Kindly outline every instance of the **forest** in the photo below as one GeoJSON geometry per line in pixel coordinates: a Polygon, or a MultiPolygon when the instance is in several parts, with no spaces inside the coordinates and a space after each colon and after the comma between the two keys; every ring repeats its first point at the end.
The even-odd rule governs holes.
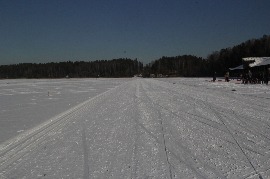
{"type": "Polygon", "coordinates": [[[13,78],[63,78],[67,77],[71,78],[100,77],[132,77],[136,75],[142,74],[143,77],[150,77],[152,73],[155,76],[180,77],[202,77],[211,76],[215,71],[218,76],[223,76],[230,67],[234,67],[242,64],[242,58],[247,57],[263,57],[270,56],[270,35],[265,35],[258,39],[251,39],[238,45],[216,51],[208,55],[206,59],[190,55],[186,55],[171,57],[166,57],[164,56],[144,66],[143,63],[134,58],[134,60],[126,58],[115,59],[111,60],[83,61],[78,61],[74,62],[70,61],[64,62],[38,63],[40,64],[32,63],[25,63],[10,65],[0,65],[0,79],[13,78]]]}
{"type": "Polygon", "coordinates": [[[115,77],[113,78],[122,77],[132,77],[140,72],[143,68],[143,64],[135,59],[136,60],[126,59],[115,59],[111,60],[107,60],[93,61],[86,62],[82,61],[70,62],[72,61],[55,63],[54,62],[41,64],[25,63],[21,64],[0,66],[0,78],[67,78],[82,78],[91,77],[95,78],[100,77],[115,77]]]}
{"type": "Polygon", "coordinates": [[[242,58],[249,57],[270,57],[270,36],[265,34],[262,38],[256,39],[252,39],[230,48],[221,49],[220,51],[216,51],[208,55],[206,59],[199,57],[188,55],[172,57],[163,57],[150,63],[144,69],[144,75],[148,76],[151,74],[161,74],[169,76],[199,77],[212,76],[215,71],[218,76],[223,76],[227,72],[229,68],[238,66],[242,64],[242,58]]]}

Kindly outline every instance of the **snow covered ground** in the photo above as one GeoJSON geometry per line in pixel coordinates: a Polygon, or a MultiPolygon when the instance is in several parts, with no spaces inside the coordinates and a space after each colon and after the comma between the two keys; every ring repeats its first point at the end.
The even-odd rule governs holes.
{"type": "Polygon", "coordinates": [[[221,82],[209,82],[209,79],[201,78],[135,79],[103,79],[41,80],[22,80],[0,81],[0,127],[1,131],[0,156],[0,178],[113,178],[117,179],[138,178],[270,178],[270,86],[262,85],[249,85],[221,82]]]}
{"type": "Polygon", "coordinates": [[[126,79],[120,79],[116,80],[106,79],[58,79],[34,80],[25,79],[21,80],[0,80],[0,143],[16,135],[45,121],[58,114],[67,110],[72,107],[77,105],[82,102],[119,85],[128,80],[126,79]]]}

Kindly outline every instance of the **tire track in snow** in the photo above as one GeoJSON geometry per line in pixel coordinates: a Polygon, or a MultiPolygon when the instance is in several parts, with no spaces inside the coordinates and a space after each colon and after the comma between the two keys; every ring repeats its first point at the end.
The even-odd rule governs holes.
{"type": "MultiPolygon", "coordinates": [[[[137,178],[138,166],[139,161],[138,160],[138,147],[139,137],[139,133],[138,129],[139,127],[138,122],[139,124],[138,118],[134,118],[135,120],[135,136],[136,134],[135,139],[133,155],[135,156],[133,156],[134,164],[135,165],[133,169],[132,170],[132,175],[131,173],[132,178],[136,179],[137,178]]],[[[140,99],[140,87],[141,89],[140,85],[141,85],[138,81],[137,79],[136,84],[136,93],[134,98],[134,102],[136,105],[136,107],[137,109],[139,104],[137,104],[139,99],[140,99]]]]}
{"type": "Polygon", "coordinates": [[[206,104],[206,102],[202,100],[197,98],[195,99],[194,97],[188,96],[189,97],[193,98],[198,101],[198,100],[204,104],[204,106],[211,106],[210,109],[215,114],[219,120],[220,121],[221,121],[224,126],[233,139],[237,145],[241,152],[247,160],[250,165],[253,169],[257,176],[259,176],[260,179],[263,179],[261,175],[254,166],[246,153],[243,148],[233,134],[233,132],[228,128],[230,128],[228,122],[227,124],[221,115],[220,115],[218,111],[214,110],[212,107],[213,105],[209,103],[206,104]]]}
{"type": "Polygon", "coordinates": [[[224,121],[226,120],[223,120],[222,116],[220,116],[214,109],[213,112],[216,113],[216,115],[217,115],[219,119],[223,124],[226,128],[230,134],[231,136],[234,140],[237,145],[247,160],[250,165],[253,169],[255,171],[256,175],[258,175],[260,179],[263,179],[261,175],[257,170],[246,153],[242,147],[241,146],[237,139],[234,137],[233,133],[230,129],[230,128],[229,124],[224,121]]]}
{"type": "MultiPolygon", "coordinates": [[[[152,109],[153,109],[158,113],[158,117],[157,121],[158,120],[160,124],[162,137],[162,141],[161,144],[163,145],[166,158],[166,160],[168,167],[169,175],[170,179],[172,179],[172,166],[169,160],[168,154],[168,150],[165,137],[165,131],[163,123],[163,118],[162,120],[161,112],[154,107],[153,104],[155,103],[150,103],[152,107],[152,109]]],[[[143,94],[150,102],[151,100],[147,95],[144,90],[146,90],[142,88],[143,92],[143,94]]]]}
{"type": "Polygon", "coordinates": [[[70,115],[71,116],[58,119],[57,121],[49,124],[49,125],[42,128],[37,131],[35,131],[22,140],[16,141],[17,143],[14,145],[12,145],[7,148],[5,148],[1,154],[0,161],[0,171],[4,170],[6,168],[11,165],[16,161],[17,161],[24,156],[36,149],[37,146],[44,141],[44,139],[50,135],[50,133],[57,133],[55,132],[60,130],[59,129],[67,125],[74,116],[70,114],[70,115]]]}
{"type": "MultiPolygon", "coordinates": [[[[252,95],[244,93],[240,93],[236,92],[237,93],[226,93],[226,97],[233,99],[236,97],[242,98],[240,97],[243,96],[247,96],[249,97],[248,101],[250,102],[250,101],[256,101],[256,103],[255,104],[252,102],[252,104],[257,105],[258,106],[263,108],[267,110],[258,109],[257,107],[258,111],[259,110],[270,113],[270,111],[266,109],[269,109],[269,104],[270,106],[269,100],[270,98],[268,98],[257,96],[252,95]],[[263,99],[264,99],[264,101],[260,100],[263,99]],[[259,98],[261,99],[256,99],[259,98]],[[265,105],[262,105],[263,104],[265,105]]],[[[174,84],[181,85],[182,89],[184,86],[185,90],[196,89],[194,90],[198,91],[202,93],[205,93],[204,89],[199,88],[200,86],[193,85],[181,82],[182,83],[173,83],[168,81],[166,82],[162,80],[157,80],[168,84],[169,82],[171,85],[174,84]]],[[[215,93],[218,91],[214,88],[215,89],[209,88],[207,88],[207,90],[211,90],[215,93]]],[[[252,105],[249,105],[250,103],[245,103],[243,102],[244,105],[248,105],[251,107],[255,107],[252,105]]]]}
{"type": "MultiPolygon", "coordinates": [[[[229,129],[231,124],[224,122],[226,121],[225,117],[223,120],[223,118],[216,109],[217,108],[226,116],[225,114],[227,113],[236,115],[233,110],[222,108],[215,106],[207,101],[208,100],[205,101],[201,99],[197,98],[193,96],[189,96],[184,94],[186,97],[191,98],[191,99],[201,103],[206,107],[210,109],[210,111],[216,115],[219,120],[220,121],[221,121],[223,126],[225,127],[228,132],[227,133],[231,136],[238,148],[244,156],[251,167],[254,171],[257,176],[261,179],[263,178],[256,168],[252,163],[248,156],[244,150],[244,149],[248,150],[257,154],[264,155],[265,152],[259,152],[250,148],[247,146],[242,146],[236,138],[231,130],[229,129]]],[[[229,121],[234,122],[233,126],[234,125],[237,125],[244,129],[240,130],[242,131],[246,130],[248,131],[256,136],[258,136],[258,135],[268,140],[269,142],[269,138],[267,136],[260,132],[260,129],[258,128],[254,130],[248,128],[254,128],[254,125],[247,126],[247,128],[240,123],[236,123],[236,121],[232,120],[229,121]]],[[[252,122],[256,127],[257,122],[253,121],[252,122]]],[[[238,120],[242,122],[243,124],[243,121],[238,118],[238,120]]],[[[169,92],[173,90],[168,88],[169,92]]],[[[175,94],[175,92],[171,94],[175,94]]],[[[183,96],[183,94],[180,95],[183,96]]],[[[269,111],[264,111],[267,112],[269,111]]],[[[264,122],[266,121],[261,121],[264,122]]]]}
{"type": "MultiPolygon", "coordinates": [[[[139,89],[140,93],[136,92],[136,96],[142,99],[133,98],[135,99],[131,102],[131,93],[124,93],[123,89],[120,90],[121,95],[112,97],[109,103],[112,104],[111,102],[116,101],[117,97],[124,95],[124,98],[120,98],[129,101],[120,106],[124,106],[130,110],[124,114],[118,115],[123,118],[127,117],[129,120],[123,120],[123,122],[129,123],[129,126],[133,126],[136,128],[129,128],[132,132],[128,133],[130,136],[135,135],[132,137],[128,137],[131,141],[126,141],[130,146],[126,148],[127,152],[122,154],[126,155],[123,163],[124,167],[120,166],[116,167],[113,166],[118,163],[116,162],[116,158],[112,157],[108,158],[111,162],[108,164],[111,168],[108,173],[112,171],[112,174],[117,173],[119,178],[124,175],[121,175],[121,170],[125,172],[125,177],[128,178],[130,177],[135,178],[141,177],[138,168],[146,166],[147,169],[158,166],[152,163],[150,164],[142,165],[141,160],[139,160],[140,152],[142,150],[140,145],[144,145],[140,142],[148,142],[145,140],[141,140],[140,136],[140,132],[145,131],[144,136],[147,140],[151,138],[151,146],[155,146],[153,144],[158,144],[160,151],[158,161],[162,160],[162,172],[164,172],[164,178],[175,178],[178,176],[174,175],[181,170],[180,168],[175,168],[176,166],[180,166],[192,172],[192,176],[190,175],[189,177],[195,176],[199,178],[209,178],[206,172],[213,172],[213,178],[225,178],[216,168],[212,167],[208,163],[203,160],[201,160],[187,147],[182,142],[179,136],[177,136],[178,134],[170,120],[169,120],[171,116],[177,116],[177,119],[182,120],[189,120],[187,119],[183,119],[183,117],[177,113],[173,114],[173,111],[165,104],[167,102],[166,98],[159,96],[162,93],[154,93],[156,92],[160,92],[158,88],[155,89],[156,85],[150,81],[149,84],[142,82],[145,88],[148,84],[151,88],[142,89],[141,85],[139,89]],[[150,127],[144,123],[140,123],[141,121],[137,120],[136,115],[138,114],[143,116],[144,115],[129,109],[134,107],[135,108],[143,113],[150,114],[151,112],[155,116],[151,118],[152,122],[156,121],[155,126],[156,128],[153,130],[152,126],[150,127]],[[135,163],[131,169],[125,164],[131,164],[135,163]],[[133,112],[133,116],[131,118],[129,114],[133,112]],[[163,99],[165,103],[161,103],[158,101],[162,101],[163,99]],[[135,122],[131,121],[135,118],[135,122]],[[138,104],[143,103],[143,106],[138,104]],[[167,117],[168,113],[170,117],[167,117]],[[158,121],[160,123],[158,126],[158,121]],[[202,167],[204,169],[199,169],[202,167]],[[132,154],[134,157],[132,158],[132,154]],[[129,105],[133,107],[128,106],[129,105]]],[[[83,178],[87,178],[87,173],[91,172],[88,165],[94,166],[92,162],[87,161],[90,159],[86,156],[91,154],[87,145],[91,145],[90,138],[90,129],[88,132],[88,128],[84,128],[86,129],[78,130],[83,132],[78,135],[79,140],[82,140],[83,153],[82,160],[84,161],[84,165],[79,166],[84,167],[83,174],[84,174],[83,178]]],[[[49,132],[57,132],[57,130],[61,129],[72,122],[76,117],[82,113],[86,114],[85,112],[89,110],[88,107],[91,106],[87,104],[82,106],[78,111],[68,115],[70,117],[69,121],[64,121],[68,118],[67,116],[59,121],[59,125],[53,130],[49,132]],[[61,126],[60,121],[62,121],[61,126]]],[[[222,130],[228,133],[225,128],[221,122],[211,121],[209,120],[207,123],[222,130]]],[[[117,110],[122,111],[125,109],[119,107],[117,103],[113,109],[114,117],[117,117],[117,110]]],[[[44,131],[43,134],[45,135],[38,141],[34,144],[39,144],[47,137],[44,131]]],[[[109,174],[102,174],[103,178],[113,176],[109,174]]],[[[117,154],[116,148],[113,148],[114,152],[111,153],[112,155],[117,154]]],[[[32,150],[34,147],[32,144],[28,149],[32,150]]],[[[38,140],[38,138],[33,135],[33,140],[38,140]]],[[[105,100],[103,101],[99,103],[105,103],[109,101],[105,100]]],[[[225,114],[222,118],[226,118],[225,114]]],[[[203,119],[200,121],[207,120],[208,119],[203,119]]],[[[254,176],[253,172],[250,176],[254,176]]],[[[117,126],[121,123],[116,123],[117,126]]],[[[150,171],[143,170],[145,171],[145,173],[150,171]]],[[[0,174],[0,179],[3,175],[0,174]]],[[[215,111],[219,109],[214,108],[215,111]]],[[[107,125],[104,127],[111,127],[107,125]]],[[[238,145],[233,143],[234,146],[238,145]]],[[[150,176],[143,176],[146,177],[152,177],[150,176]]],[[[108,114],[112,116],[112,113],[108,114]]],[[[102,114],[101,117],[105,117],[102,114]]],[[[197,118],[201,118],[198,115],[197,118]]],[[[144,149],[145,152],[148,149],[144,149]]],[[[245,149],[242,145],[240,146],[245,149]]],[[[125,90],[130,90],[130,88],[125,90]]],[[[121,126],[125,127],[126,125],[121,126]]],[[[142,160],[145,162],[146,160],[142,160]]],[[[229,123],[231,125],[233,124],[229,123]]]]}
{"type": "MultiPolygon", "coordinates": [[[[214,95],[218,92],[217,89],[206,88],[201,88],[200,86],[190,85],[191,84],[175,83],[167,82],[160,80],[156,80],[162,82],[167,87],[171,87],[166,89],[171,92],[172,90],[173,94],[178,94],[178,96],[182,96],[184,95],[192,99],[192,98],[198,100],[196,99],[206,100],[201,97],[203,96],[198,96],[197,93],[209,96],[211,96],[211,92],[212,90],[214,95]],[[205,93],[205,90],[210,91],[209,94],[205,93]],[[192,90],[194,95],[193,96],[189,96],[192,92],[192,90]],[[180,87],[180,91],[175,89],[179,89],[180,87]],[[178,88],[175,88],[176,85],[178,88]],[[188,92],[188,95],[185,93],[188,92]]],[[[224,96],[224,93],[219,94],[221,95],[217,95],[217,98],[220,98],[220,100],[229,99],[237,99],[237,102],[241,104],[238,105],[242,105],[246,107],[245,108],[253,109],[253,113],[255,111],[259,111],[264,112],[270,114],[269,108],[270,102],[269,104],[269,100],[259,100],[253,96],[248,96],[249,98],[244,101],[241,100],[242,96],[246,96],[244,94],[232,93],[226,93],[226,96],[224,96]],[[260,107],[261,108],[254,108],[254,105],[256,105],[260,107]],[[265,103],[265,106],[261,106],[262,103],[265,103]]],[[[263,123],[268,125],[268,129],[270,126],[270,122],[269,124],[268,120],[264,120],[263,123]]],[[[252,116],[255,122],[256,121],[261,119],[256,118],[256,116],[252,116]]],[[[240,113],[244,116],[248,116],[246,114],[241,111],[237,111],[240,113]]],[[[260,113],[256,113],[257,115],[260,113]]],[[[206,99],[207,101],[207,96],[206,99]]]]}
{"type": "MultiPolygon", "coordinates": [[[[198,163],[194,163],[194,161],[190,159],[197,158],[193,156],[184,149],[179,145],[176,145],[179,147],[176,152],[174,148],[173,150],[173,147],[167,145],[167,143],[171,145],[172,142],[170,141],[167,142],[166,143],[166,147],[168,151],[168,155],[169,153],[171,155],[181,163],[185,164],[188,168],[194,172],[194,174],[198,176],[199,178],[203,178],[207,179],[209,177],[208,176],[196,168],[195,166],[198,166],[198,164],[203,168],[209,168],[207,169],[211,171],[219,178],[224,178],[224,176],[213,168],[209,166],[201,160],[197,159],[197,162],[200,162],[200,164],[198,163]],[[179,148],[182,149],[180,153],[180,151],[179,148]]],[[[144,103],[148,104],[156,111],[160,111],[163,109],[155,107],[160,105],[159,104],[155,102],[147,95],[145,91],[152,91],[155,89],[146,89],[144,87],[142,91],[144,98],[142,101],[144,103]]],[[[155,138],[158,143],[162,145],[164,141],[160,141],[156,136],[149,131],[148,130],[148,129],[143,126],[140,126],[146,129],[145,130],[145,131],[154,138],[155,138]]],[[[168,134],[171,131],[167,131],[168,134]]],[[[166,123],[166,125],[170,125],[168,124],[166,123]]],[[[173,173],[172,170],[171,173],[173,173]]]]}
{"type": "MultiPolygon", "coordinates": [[[[241,151],[244,155],[248,162],[254,170],[255,174],[252,174],[248,176],[254,175],[258,175],[260,179],[264,178],[259,174],[262,173],[258,171],[254,166],[249,158],[246,154],[243,149],[249,150],[250,151],[256,154],[258,154],[266,157],[263,153],[265,152],[257,151],[255,150],[257,149],[248,148],[250,147],[240,145],[240,143],[238,141],[231,132],[230,133],[228,129],[228,134],[230,134],[234,140],[237,147],[240,148],[241,151]]],[[[168,109],[164,108],[164,107],[159,105],[160,107],[169,111],[168,109]]],[[[175,114],[173,115],[180,117],[179,115],[175,114]]],[[[227,125],[223,123],[224,127],[226,125],[227,127],[227,125]]],[[[250,129],[249,131],[252,133],[253,133],[250,129]]],[[[226,142],[230,142],[231,143],[230,141],[226,141],[226,142]]],[[[217,113],[217,112],[218,111],[214,112],[217,113]]],[[[219,119],[221,118],[219,117],[218,117],[219,119]]],[[[211,124],[210,126],[212,127],[211,124]]],[[[269,170],[268,168],[267,170],[269,170]]]]}
{"type": "MultiPolygon", "coordinates": [[[[258,119],[253,121],[254,120],[249,119],[249,116],[245,115],[244,114],[243,112],[239,111],[237,111],[245,120],[249,120],[252,124],[253,125],[249,125],[249,123],[246,123],[247,128],[243,125],[241,124],[245,123],[244,121],[239,118],[236,118],[243,123],[236,122],[233,124],[238,126],[244,129],[242,130],[245,131],[245,130],[252,134],[261,136],[269,142],[269,140],[270,138],[265,135],[264,133],[260,132],[262,126],[255,127],[258,125],[258,119]]],[[[184,95],[184,96],[191,99],[188,101],[196,101],[196,103],[200,103],[204,105],[202,106],[205,106],[207,110],[216,109],[216,113],[218,111],[220,111],[225,114],[229,114],[232,113],[236,116],[237,116],[235,112],[231,109],[227,109],[223,107],[214,106],[214,105],[209,102],[203,100],[199,98],[197,98],[193,96],[189,96],[185,94],[181,94],[176,96],[180,97],[184,95]],[[210,108],[208,107],[211,107],[211,109],[210,108]]],[[[224,131],[224,127],[218,127],[223,125],[220,124],[222,123],[218,123],[214,121],[205,118],[201,118],[208,121],[210,121],[209,122],[198,120],[198,122],[202,122],[202,123],[210,126],[211,127],[219,129],[224,132],[228,133],[226,129],[224,131]]],[[[257,154],[264,155],[265,152],[263,152],[255,151],[247,146],[243,147],[248,150],[257,154]]],[[[186,112],[190,115],[195,115],[193,114],[186,112]]],[[[171,91],[173,90],[169,89],[167,90],[171,91]]],[[[264,121],[260,121],[264,123],[266,122],[264,121]]],[[[176,94],[171,92],[170,92],[172,94],[176,94]]],[[[178,91],[175,92],[179,93],[178,91]]]]}
{"type": "Polygon", "coordinates": [[[131,174],[132,178],[136,179],[137,178],[138,166],[139,161],[138,160],[138,143],[139,139],[138,126],[137,122],[136,121],[135,131],[136,135],[135,133],[136,137],[135,135],[135,141],[133,153],[134,157],[133,155],[134,165],[134,169],[133,167],[132,172],[131,174]]]}
{"type": "Polygon", "coordinates": [[[109,95],[103,100],[98,101],[93,108],[90,108],[88,112],[91,116],[87,124],[86,132],[87,142],[89,149],[88,155],[89,159],[90,174],[89,178],[131,178],[134,164],[132,158],[134,149],[135,137],[135,123],[132,119],[138,116],[136,109],[134,110],[137,101],[134,96],[135,92],[133,82],[131,85],[127,85],[121,88],[111,95],[109,95]]]}
{"type": "MultiPolygon", "coordinates": [[[[233,125],[234,127],[239,126],[237,127],[243,128],[239,131],[238,129],[237,133],[239,133],[246,130],[247,131],[251,134],[255,136],[260,136],[270,142],[269,137],[266,136],[260,132],[260,129],[255,127],[257,125],[253,125],[253,126],[247,123],[241,119],[233,112],[235,111],[225,109],[221,109],[217,107],[212,105],[212,104],[199,99],[196,101],[204,105],[204,107],[208,110],[212,111],[213,114],[221,121],[224,119],[229,118],[230,120],[231,118],[230,123],[234,123],[229,125],[233,125]],[[245,123],[246,123],[246,126],[242,125],[245,123]],[[237,120],[241,121],[239,122],[235,121],[237,120]],[[225,116],[226,118],[225,118],[221,116],[225,116]],[[236,120],[232,120],[233,118],[236,120]]],[[[245,149],[257,154],[264,156],[265,156],[266,151],[257,151],[247,146],[242,146],[242,148],[246,148],[245,149]]],[[[229,135],[231,135],[228,130],[227,129],[229,135]]],[[[229,122],[228,119],[227,122],[229,122]]],[[[248,120],[247,118],[246,120],[248,120]]],[[[224,127],[224,124],[223,125],[224,127]]]]}
{"type": "Polygon", "coordinates": [[[88,155],[88,150],[86,138],[85,127],[85,125],[83,125],[82,130],[82,135],[83,151],[84,167],[84,179],[89,179],[89,166],[88,162],[89,164],[88,155]]]}
{"type": "MultiPolygon", "coordinates": [[[[232,109],[227,109],[218,107],[206,101],[204,101],[200,99],[195,98],[192,100],[196,100],[203,105],[205,109],[212,111],[212,112],[220,121],[224,118],[224,120],[227,118],[230,119],[230,123],[234,123],[232,124],[234,127],[238,127],[237,126],[241,128],[241,130],[237,130],[237,133],[242,133],[246,131],[251,134],[257,137],[258,136],[262,137],[264,139],[269,143],[270,142],[270,138],[267,136],[262,132],[261,133],[261,128],[257,126],[258,121],[254,121],[249,119],[248,117],[244,116],[240,113],[241,116],[238,115],[240,114],[236,114],[232,109]],[[242,119],[240,117],[245,118],[245,121],[242,119]],[[227,117],[226,118],[222,117],[223,116],[227,117]]],[[[246,144],[242,143],[241,147],[254,153],[263,156],[267,157],[266,153],[270,150],[266,148],[259,150],[258,147],[264,147],[262,146],[256,146],[256,149],[249,148],[246,144]]],[[[248,140],[245,138],[240,138],[246,140],[248,140]]]]}
{"type": "MultiPolygon", "coordinates": [[[[113,93],[118,88],[126,83],[121,84],[121,85],[104,92],[94,97],[83,102],[64,112],[33,128],[7,141],[0,145],[0,171],[3,171],[9,167],[21,158],[35,150],[38,145],[43,142],[46,138],[50,136],[51,133],[55,133],[65,126],[71,122],[76,119],[76,117],[83,113],[91,102],[109,93],[113,93]]],[[[11,171],[14,166],[8,169],[11,171]]]]}
{"type": "MultiPolygon", "coordinates": [[[[179,118],[183,117],[171,111],[165,107],[158,104],[156,105],[158,106],[162,109],[167,111],[174,116],[178,118],[179,118]]],[[[256,154],[263,155],[261,156],[265,155],[261,153],[263,152],[256,151],[246,146],[243,146],[243,148],[252,152],[256,154]]],[[[235,146],[236,148],[235,144],[236,145],[234,142],[230,141],[227,140],[219,137],[219,139],[228,143],[231,145],[235,146]]],[[[218,128],[217,128],[209,124],[203,122],[199,120],[195,120],[201,123],[206,125],[215,129],[220,129],[218,128]]],[[[218,137],[209,132],[205,131],[205,132],[214,137],[218,137]]],[[[192,115],[194,114],[188,113],[186,114],[192,115]]],[[[223,130],[219,130],[223,132],[225,131],[223,130]]],[[[225,133],[228,134],[228,132],[225,133]]],[[[186,120],[188,119],[183,119],[186,120]]]]}
{"type": "Polygon", "coordinates": [[[209,106],[209,105],[212,107],[208,108],[213,111],[213,112],[222,123],[225,127],[235,142],[239,148],[241,152],[244,156],[250,165],[253,170],[254,170],[255,174],[256,175],[260,178],[258,179],[263,179],[263,178],[256,168],[253,164],[253,163],[249,157],[244,150],[244,149],[240,144],[239,142],[234,135],[230,128],[231,128],[229,123],[221,116],[223,115],[220,115],[218,111],[213,108],[211,104],[205,104],[205,102],[201,100],[201,102],[203,102],[205,106],[209,106]]]}
{"type": "MultiPolygon", "coordinates": [[[[232,110],[233,109],[228,109],[224,107],[221,107],[215,106],[207,101],[207,95],[205,100],[202,96],[195,96],[197,95],[192,96],[188,95],[190,94],[190,91],[187,95],[184,90],[180,92],[176,90],[172,90],[175,88],[166,88],[167,91],[172,95],[177,96],[180,98],[184,96],[190,99],[189,101],[197,101],[195,102],[201,101],[208,105],[213,107],[214,108],[218,108],[218,110],[222,111],[226,112],[225,111],[230,113],[232,110]]],[[[249,115],[249,116],[242,111],[235,111],[239,114],[244,118],[253,122],[254,125],[256,125],[258,120],[259,120],[268,126],[267,128],[270,129],[270,124],[268,121],[259,119],[249,115]]],[[[227,95],[229,94],[226,94],[226,98],[229,99],[235,99],[236,96],[229,93],[230,96],[228,97],[227,95]]],[[[195,92],[194,90],[194,94],[196,94],[196,91],[201,91],[204,95],[205,93],[206,92],[198,88],[197,87],[195,92]]],[[[251,104],[250,106],[249,103],[243,103],[243,105],[248,106],[251,108],[251,104]]],[[[260,126],[257,128],[263,127],[267,127],[265,126],[260,126]]],[[[240,102],[241,102],[241,100],[237,100],[240,102]]]]}
{"type": "Polygon", "coordinates": [[[159,110],[158,113],[161,127],[162,135],[163,143],[166,156],[166,159],[169,166],[170,179],[172,179],[172,166],[169,160],[168,153],[168,148],[166,143],[165,134],[166,131],[165,131],[163,123],[163,120],[161,116],[161,112],[159,110]]]}

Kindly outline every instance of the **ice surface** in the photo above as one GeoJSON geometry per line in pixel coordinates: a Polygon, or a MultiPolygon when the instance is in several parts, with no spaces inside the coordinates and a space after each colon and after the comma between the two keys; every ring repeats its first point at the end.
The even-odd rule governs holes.
{"type": "Polygon", "coordinates": [[[101,79],[29,80],[6,80],[0,81],[0,102],[1,106],[0,117],[1,138],[2,142],[0,146],[0,178],[117,178],[234,178],[270,178],[270,87],[265,85],[246,85],[240,84],[236,81],[226,82],[211,82],[205,78],[187,78],[141,79],[101,79]]]}

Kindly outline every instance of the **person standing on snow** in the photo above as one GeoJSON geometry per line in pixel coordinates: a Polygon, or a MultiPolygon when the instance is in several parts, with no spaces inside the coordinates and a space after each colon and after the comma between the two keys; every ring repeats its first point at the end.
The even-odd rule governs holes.
{"type": "Polygon", "coordinates": [[[225,82],[229,82],[229,72],[226,72],[225,77],[225,82]]]}
{"type": "Polygon", "coordinates": [[[216,80],[216,72],[214,72],[213,75],[213,82],[217,81],[216,80]]]}
{"type": "Polygon", "coordinates": [[[249,69],[248,75],[249,83],[252,83],[252,74],[250,70],[249,69]]]}

